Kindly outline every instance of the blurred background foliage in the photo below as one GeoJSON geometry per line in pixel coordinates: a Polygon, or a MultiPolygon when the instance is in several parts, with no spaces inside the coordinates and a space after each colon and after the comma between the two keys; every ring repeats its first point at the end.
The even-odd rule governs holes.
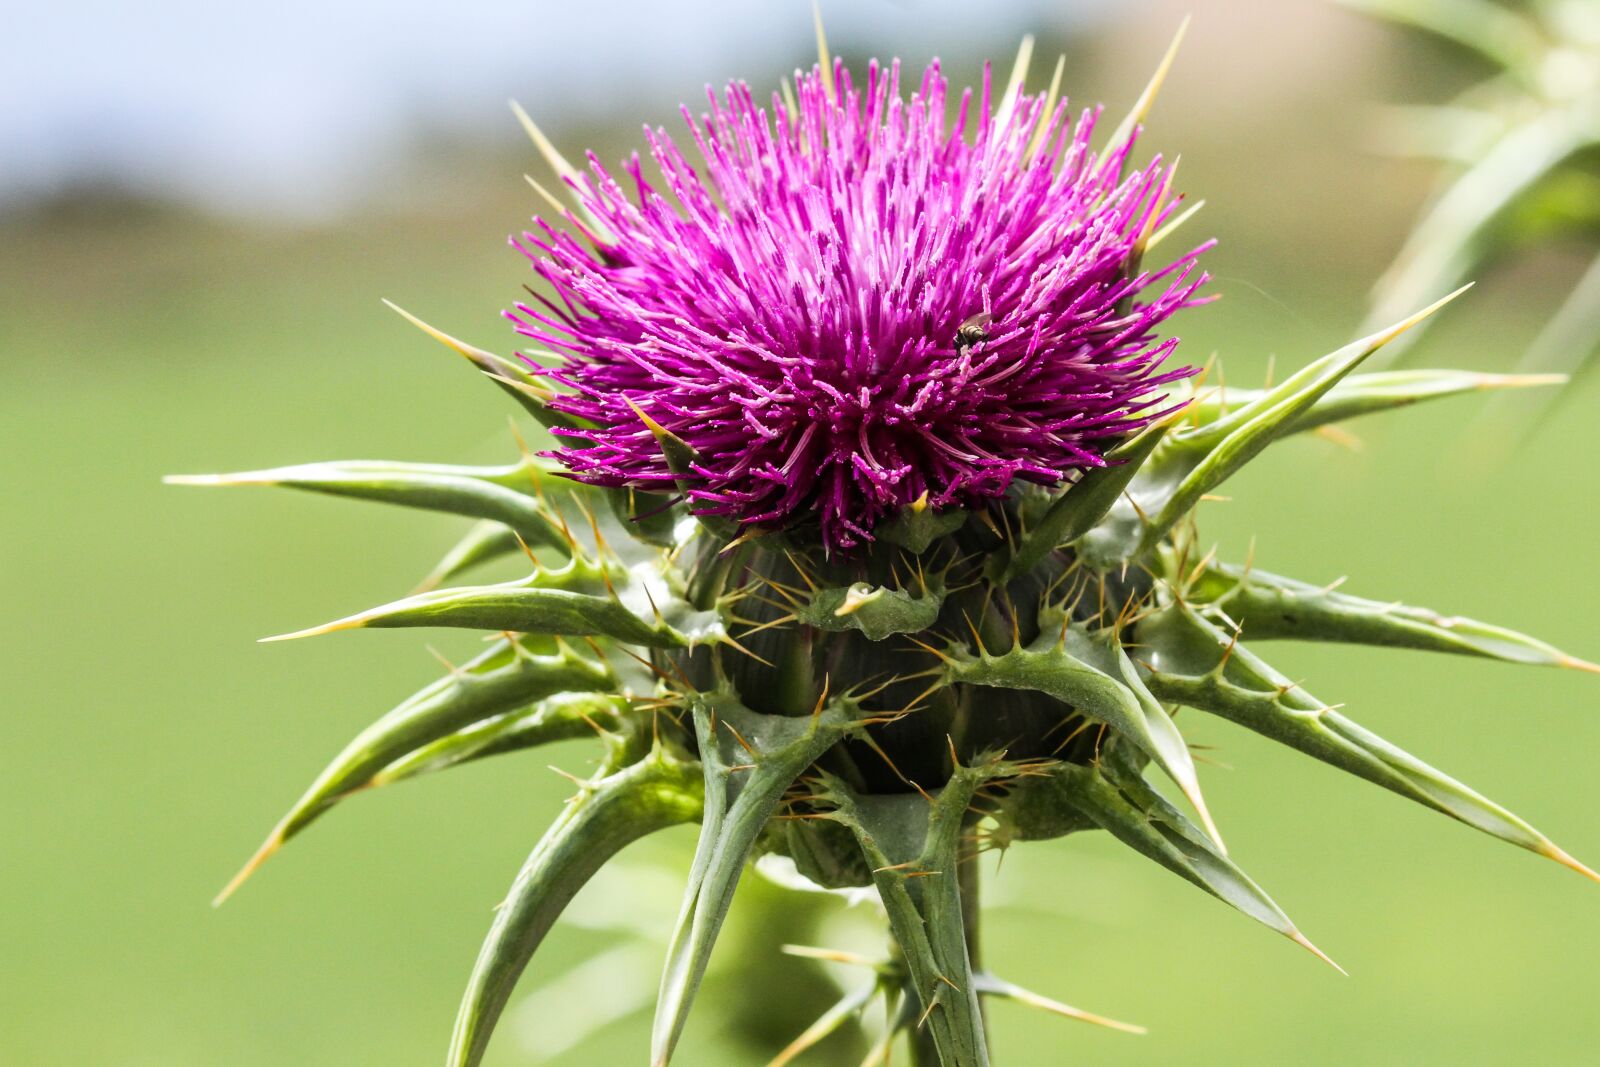
{"type": "MultiPolygon", "coordinates": [[[[309,778],[354,730],[438,671],[417,635],[380,632],[258,649],[253,639],[385,600],[414,585],[456,533],[450,521],[302,496],[164,490],[160,474],[351,457],[497,462],[514,449],[503,399],[377,303],[384,295],[477,344],[514,347],[498,315],[529,275],[503,241],[539,206],[519,176],[536,162],[499,100],[518,95],[570,154],[586,144],[613,160],[703,84],[735,75],[766,86],[811,55],[806,5],[672,2],[521,11],[469,3],[452,16],[352,3],[289,4],[273,21],[170,4],[31,12],[1,46],[13,113],[0,126],[0,423],[5,429],[0,669],[10,696],[1,724],[0,1062],[55,1067],[262,1067],[431,1063],[442,1051],[461,986],[497,898],[570,786],[535,760],[498,760],[354,801],[273,862],[221,912],[205,904],[309,778]]],[[[1348,980],[1092,834],[1013,850],[987,888],[989,961],[1009,977],[1055,998],[1151,1027],[1140,1039],[996,1005],[997,1061],[1024,1064],[1592,1064],[1598,1033],[1592,1007],[1600,902],[1592,885],[1213,722],[1192,721],[1210,799],[1234,851],[1312,937],[1353,973],[1348,980]]],[[[1183,187],[1208,202],[1187,233],[1223,239],[1210,261],[1222,300],[1185,321],[1183,352],[1245,385],[1331,349],[1354,332],[1412,225],[1471,162],[1400,161],[1368,151],[1392,127],[1378,105],[1479,101],[1482,79],[1525,93],[1461,47],[1310,0],[992,4],[878,0],[825,14],[845,56],[940,54],[961,80],[1035,31],[1043,57],[1065,51],[1070,96],[1120,111],[1137,93],[1184,12],[1196,19],[1150,126],[1149,146],[1183,154],[1183,187]]],[[[1475,397],[1358,424],[1360,448],[1314,438],[1282,446],[1204,514],[1205,530],[1238,557],[1254,539],[1260,565],[1497,621],[1600,657],[1596,382],[1580,379],[1536,424],[1484,422],[1475,397]]],[[[1293,651],[1290,667],[1383,733],[1525,814],[1582,859],[1600,860],[1600,694],[1592,676],[1320,647],[1293,651]]],[[[492,1064],[638,1062],[649,1019],[626,1011],[630,982],[651,990],[693,834],[648,839],[580,897],[525,984],[561,983],[512,1010],[492,1064]]],[[[777,953],[793,938],[864,947],[869,915],[818,899],[774,909],[749,878],[686,1045],[697,1065],[763,1063],[823,1005],[814,964],[777,953]]],[[[1596,195],[1577,152],[1559,170],[1578,175],[1532,238],[1476,251],[1465,272],[1483,282],[1407,353],[1408,364],[1515,368],[1591,267],[1596,195]]],[[[577,771],[589,753],[578,746],[540,755],[577,771]]],[[[813,1062],[856,1063],[843,1040],[813,1062]]]]}
{"type": "MultiPolygon", "coordinates": [[[[1420,32],[1459,52],[1476,76],[1438,102],[1406,101],[1390,106],[1379,121],[1377,143],[1391,155],[1438,162],[1436,183],[1409,234],[1376,285],[1364,329],[1380,329],[1435,293],[1463,282],[1489,264],[1560,239],[1593,246],[1600,231],[1600,6],[1591,0],[1542,0],[1520,8],[1479,0],[1344,0],[1347,6],[1420,32]]],[[[1600,347],[1600,255],[1596,255],[1514,363],[1518,371],[1578,375],[1587,370],[1600,347]]],[[[1553,390],[1494,399],[1495,432],[1516,434],[1562,394],[1553,390]]],[[[1399,359],[1423,334],[1417,330],[1380,355],[1380,366],[1399,359]]]]}

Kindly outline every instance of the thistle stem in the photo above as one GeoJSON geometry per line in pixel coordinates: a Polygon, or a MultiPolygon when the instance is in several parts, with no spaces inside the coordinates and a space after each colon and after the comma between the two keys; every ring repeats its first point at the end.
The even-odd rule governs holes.
{"type": "MultiPolygon", "coordinates": [[[[980,919],[980,884],[978,856],[974,854],[960,859],[956,869],[961,900],[964,933],[971,970],[975,975],[981,969],[979,927],[980,919]]],[[[942,1060],[935,1045],[931,1028],[924,1026],[912,1030],[909,1035],[911,1067],[949,1067],[942,1060]]],[[[983,1011],[983,1024],[987,1030],[987,1012],[983,1011]]]]}
{"type": "Polygon", "coordinates": [[[980,921],[980,874],[978,866],[978,856],[975,852],[960,859],[957,868],[957,876],[962,908],[963,925],[971,970],[975,972],[981,970],[979,929],[980,921]]]}

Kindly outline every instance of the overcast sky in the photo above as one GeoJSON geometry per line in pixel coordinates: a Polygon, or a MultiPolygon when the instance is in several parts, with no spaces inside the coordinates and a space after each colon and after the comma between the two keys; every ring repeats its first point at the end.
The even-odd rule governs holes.
{"type": "MultiPolygon", "coordinates": [[[[810,32],[809,0],[450,0],[276,0],[254,4],[225,0],[90,0],[57,4],[32,0],[12,6],[0,32],[0,208],[89,181],[109,181],[226,212],[319,215],[352,201],[378,168],[402,154],[421,130],[446,130],[467,138],[501,136],[509,130],[504,101],[515,95],[541,118],[601,113],[641,98],[692,99],[704,83],[735,76],[771,82],[774,62],[791,61],[810,32]]],[[[1110,8],[1126,14],[1130,5],[1076,0],[823,0],[832,38],[916,58],[943,51],[1009,53],[1022,32],[1068,28],[1110,8]]]]}

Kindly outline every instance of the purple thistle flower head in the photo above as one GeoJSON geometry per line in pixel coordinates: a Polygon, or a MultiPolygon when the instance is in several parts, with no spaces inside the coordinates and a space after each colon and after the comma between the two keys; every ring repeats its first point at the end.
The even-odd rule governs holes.
{"type": "Polygon", "coordinates": [[[1100,465],[1108,448],[1166,412],[1164,385],[1193,371],[1161,369],[1178,340],[1156,336],[1163,319],[1198,299],[1200,246],[1159,270],[1139,265],[1147,238],[1176,209],[1171,170],[1158,159],[1129,171],[1133,136],[1099,154],[1089,147],[1099,111],[1085,111],[1074,124],[1066,103],[1020,93],[993,109],[987,69],[978,101],[968,88],[947,121],[947,84],[936,61],[904,100],[898,63],[869,66],[863,87],[842,66],[796,75],[793,96],[762,107],[744,83],[732,83],[699,119],[683,112],[702,162],[697,170],[664,131],[645,129],[655,173],[648,175],[637,154],[626,164],[633,195],[590,153],[590,172],[569,178],[583,210],[566,232],[541,219],[517,243],[556,294],[508,312],[518,331],[565,358],[561,366],[530,365],[567,388],[553,406],[584,421],[555,453],[581,481],[687,493],[693,510],[777,529],[817,528],[826,547],[843,551],[871,539],[875,524],[919,499],[938,509],[974,506],[1022,481],[1053,485],[1100,465]],[[642,413],[692,447],[698,455],[687,477],[675,477],[642,413]]]}

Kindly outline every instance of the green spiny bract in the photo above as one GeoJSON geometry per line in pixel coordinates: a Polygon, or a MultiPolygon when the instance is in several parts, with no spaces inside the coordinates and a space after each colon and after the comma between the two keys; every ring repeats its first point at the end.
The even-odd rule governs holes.
{"type": "MultiPolygon", "coordinates": [[[[651,831],[698,820],[703,827],[660,993],[653,1062],[671,1056],[740,875],[754,855],[776,852],[822,887],[875,885],[887,912],[895,951],[872,988],[897,1006],[896,1027],[932,1042],[945,1065],[987,1063],[979,995],[1006,995],[1071,1012],[976,969],[966,950],[977,851],[1097,828],[1289,938],[1311,947],[1280,907],[1228,857],[1205,810],[1194,765],[1171,714],[1179,705],[1214,714],[1513,843],[1589,873],[1519,817],[1356,724],[1276,671],[1240,638],[1346,642],[1477,655],[1511,662],[1594,669],[1540,642],[1496,627],[1297,582],[1197,552],[1194,506],[1270,443],[1335,421],[1425,399],[1520,384],[1518,378],[1457,372],[1350,373],[1406,323],[1319,359],[1271,390],[1195,390],[1192,404],[1115,449],[1116,460],[1061,490],[1017,490],[986,509],[940,513],[913,505],[883,527],[870,551],[843,558],[779,535],[737,534],[663,496],[579,485],[535,456],[498,469],[376,462],[332,463],[174,481],[215,485],[280,485],[460,514],[478,521],[429,579],[436,584],[488,560],[526,551],[532,573],[518,582],[433,589],[310,631],[389,626],[462,626],[501,634],[486,652],[400,703],[350,743],[277,827],[244,873],[352,792],[575,736],[598,737],[604,757],[534,850],[492,925],[462,1005],[448,1063],[476,1064],[520,973],[572,894],[619,849],[651,831]],[[1168,778],[1199,823],[1145,780],[1168,778]]],[[[854,994],[808,1035],[808,1045],[866,1008],[868,996],[854,994]]]]}

